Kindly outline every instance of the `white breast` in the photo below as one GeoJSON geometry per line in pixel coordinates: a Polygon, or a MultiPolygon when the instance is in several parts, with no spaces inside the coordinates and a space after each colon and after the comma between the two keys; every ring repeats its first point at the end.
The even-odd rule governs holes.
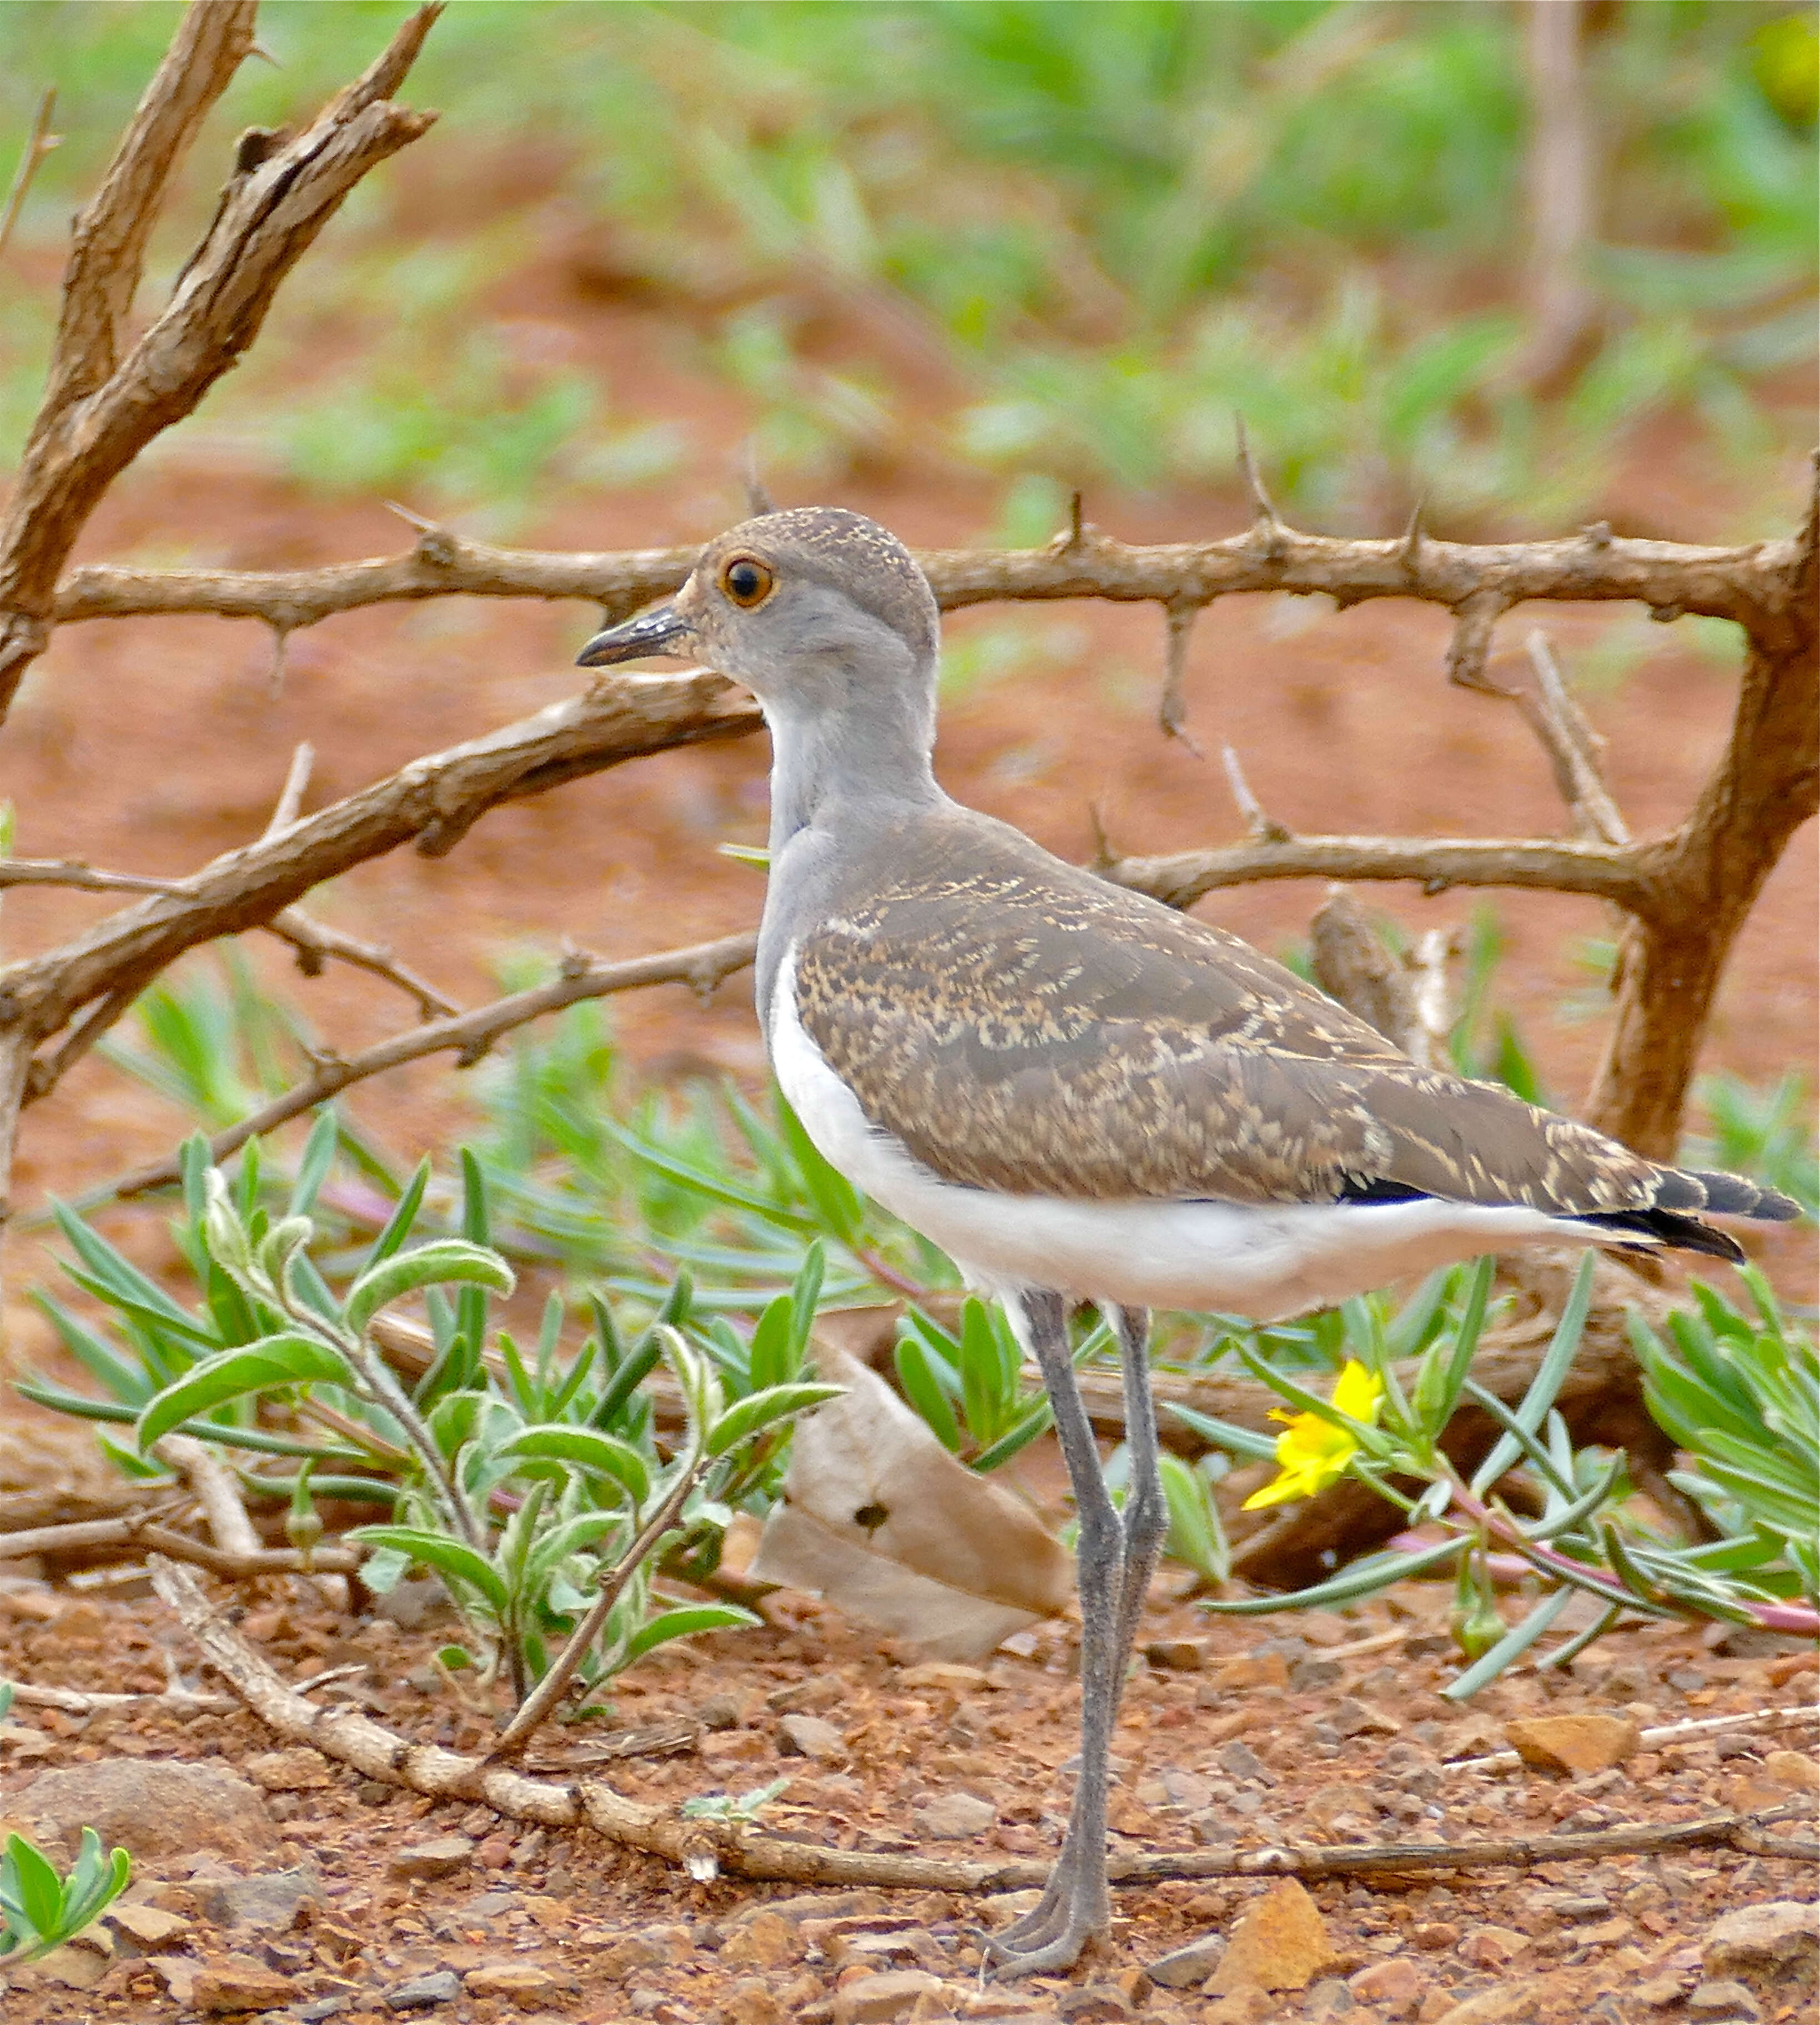
{"type": "Polygon", "coordinates": [[[1464,1205],[1427,1200],[1379,1204],[1248,1204],[1149,1200],[1075,1200],[1039,1195],[1009,1196],[943,1182],[915,1160],[896,1137],[873,1126],[802,1026],[795,1005],[793,948],[779,967],[769,1035],[772,1062],[781,1088],[817,1148],[848,1181],[948,1253],[971,1284],[994,1294],[1026,1288],[1051,1288],[1078,1299],[1239,1314],[1269,1321],[1329,1305],[1411,1273],[1522,1242],[1598,1242],[1590,1227],[1533,1209],[1464,1205]]]}

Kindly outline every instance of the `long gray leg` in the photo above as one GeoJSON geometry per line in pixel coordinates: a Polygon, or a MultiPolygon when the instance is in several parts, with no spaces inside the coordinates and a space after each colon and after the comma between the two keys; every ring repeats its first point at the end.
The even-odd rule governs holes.
{"type": "Polygon", "coordinates": [[[1021,1295],[1013,1307],[1049,1392],[1078,1514],[1077,1581],[1083,1623],[1081,1663],[1082,1734],[1079,1777],[1064,1844],[1039,1903],[1029,1914],[989,1939],[1001,1976],[1042,1972],[1072,1965],[1088,1940],[1110,1927],[1110,1900],[1106,1875],[1106,1827],[1111,1738],[1131,1644],[1167,1516],[1156,1467],[1156,1430],[1146,1365],[1147,1318],[1142,1311],[1116,1311],[1121,1343],[1132,1473],[1123,1524],[1106,1488],[1093,1434],[1068,1350],[1065,1305],[1056,1294],[1038,1291],[1021,1295]]]}
{"type": "Polygon", "coordinates": [[[1120,1337],[1127,1447],[1127,1490],[1123,1515],[1123,1554],[1118,1626],[1117,1691],[1122,1695],[1126,1672],[1149,1588],[1168,1528],[1168,1513],[1160,1475],[1158,1431],[1149,1366],[1149,1314],[1143,1309],[1113,1308],[1109,1313],[1120,1337]]]}

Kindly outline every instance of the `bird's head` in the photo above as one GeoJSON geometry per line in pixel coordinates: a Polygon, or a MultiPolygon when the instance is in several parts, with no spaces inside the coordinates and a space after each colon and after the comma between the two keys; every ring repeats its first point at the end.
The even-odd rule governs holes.
{"type": "Polygon", "coordinates": [[[578,656],[579,664],[594,668],[656,654],[697,658],[750,689],[769,711],[819,711],[853,705],[882,686],[920,697],[932,696],[939,639],[939,612],[925,577],[902,542],[875,521],[843,509],[809,506],[770,513],[741,523],[710,543],[672,601],[594,636],[578,656]]]}

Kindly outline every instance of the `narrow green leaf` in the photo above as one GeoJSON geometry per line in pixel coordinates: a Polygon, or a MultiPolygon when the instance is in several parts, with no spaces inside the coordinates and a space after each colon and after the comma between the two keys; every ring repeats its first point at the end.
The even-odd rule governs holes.
{"type": "Polygon", "coordinates": [[[711,1457],[724,1455],[763,1429],[842,1395],[844,1387],[818,1383],[800,1382],[771,1387],[736,1401],[715,1419],[707,1431],[704,1445],[704,1453],[711,1457]]]}
{"type": "Polygon", "coordinates": [[[1297,1592],[1235,1600],[1203,1599],[1197,1607],[1223,1615],[1256,1615],[1284,1611],[1321,1608],[1380,1591],[1394,1582],[1424,1572],[1454,1556],[1469,1543],[1465,1535],[1458,1535],[1414,1552],[1379,1553],[1350,1564],[1340,1574],[1325,1582],[1297,1592]]]}
{"type": "Polygon", "coordinates": [[[1564,1586],[1546,1597],[1529,1614],[1440,1692],[1443,1699],[1458,1702],[1465,1700],[1498,1675],[1548,1630],[1574,1598],[1575,1590],[1564,1586]]]}
{"type": "Polygon", "coordinates": [[[681,1638],[714,1630],[758,1625],[763,1621],[754,1614],[735,1605],[714,1604],[680,1608],[664,1612],[642,1624],[628,1640],[626,1650],[627,1663],[633,1663],[661,1645],[681,1638]]]}
{"type": "Polygon", "coordinates": [[[650,1471],[645,1458],[630,1443],[600,1428],[546,1423],[527,1427],[502,1444],[495,1453],[499,1459],[562,1462],[614,1483],[627,1493],[635,1508],[642,1508],[650,1494],[650,1471]]]}
{"type": "Polygon", "coordinates": [[[381,1524],[352,1529],[345,1537],[362,1544],[398,1553],[478,1593],[498,1618],[504,1619],[509,1611],[510,1601],[506,1583],[490,1560],[463,1543],[425,1528],[381,1524]]]}
{"type": "Polygon", "coordinates": [[[311,1214],[322,1186],[329,1173],[337,1149],[339,1128],[335,1108],[329,1104],[322,1108],[309,1134],[287,1206],[286,1218],[308,1217],[311,1214]]]}
{"type": "MultiPolygon", "coordinates": [[[[1578,1349],[1591,1300],[1595,1255],[1586,1252],[1551,1343],[1513,1417],[1517,1426],[1532,1436],[1551,1406],[1578,1349]]],[[[1475,1473],[1470,1487],[1478,1497],[1513,1466],[1521,1449],[1513,1432],[1503,1433],[1475,1473]]]]}
{"type": "Polygon", "coordinates": [[[1191,1430],[1223,1450],[1257,1460],[1274,1460],[1277,1454],[1277,1437],[1244,1428],[1171,1401],[1164,1401],[1164,1408],[1191,1430]]]}
{"type": "Polygon", "coordinates": [[[900,1335],[894,1351],[895,1368],[904,1395],[947,1450],[958,1454],[962,1444],[962,1435],[946,1393],[932,1369],[932,1355],[915,1337],[906,1333],[900,1335]]]}
{"type": "Polygon", "coordinates": [[[318,1340],[295,1332],[268,1336],[253,1344],[224,1351],[200,1362],[148,1402],[139,1414],[134,1434],[142,1453],[186,1419],[206,1413],[232,1400],[275,1387],[321,1381],[351,1386],[354,1376],[341,1354],[318,1340]]]}
{"type": "Polygon", "coordinates": [[[9,1917],[14,1906],[28,1931],[21,1938],[37,1937],[47,1941],[62,1938],[63,1886],[56,1868],[34,1844],[17,1833],[9,1836],[6,1846],[6,1858],[8,1909],[9,1917]]]}
{"type": "Polygon", "coordinates": [[[431,1162],[427,1156],[420,1163],[368,1255],[366,1270],[384,1262],[403,1248],[408,1237],[422,1203],[432,1173],[431,1162]]]}
{"type": "Polygon", "coordinates": [[[864,1219],[864,1200],[816,1148],[781,1092],[774,1088],[774,1104],[781,1135],[798,1171],[805,1192],[829,1228],[845,1244],[850,1245],[859,1237],[864,1219]]]}
{"type": "Polygon", "coordinates": [[[498,1253],[460,1239],[436,1240],[410,1251],[399,1252],[364,1272],[348,1292],[344,1312],[347,1328],[362,1334],[374,1314],[406,1293],[424,1287],[458,1283],[486,1287],[509,1295],[516,1285],[516,1276],[498,1253]]]}

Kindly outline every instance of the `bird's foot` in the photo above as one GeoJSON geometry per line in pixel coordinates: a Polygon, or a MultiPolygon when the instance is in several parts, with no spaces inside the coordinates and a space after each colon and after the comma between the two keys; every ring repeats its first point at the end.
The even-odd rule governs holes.
{"type": "Polygon", "coordinates": [[[987,1964],[984,1973],[995,1981],[1072,1968],[1090,1944],[1107,1934],[1110,1924],[1109,1898],[1102,1865],[1079,1861],[1072,1850],[1064,1850],[1036,1906],[1006,1928],[980,1936],[987,1964]]]}

